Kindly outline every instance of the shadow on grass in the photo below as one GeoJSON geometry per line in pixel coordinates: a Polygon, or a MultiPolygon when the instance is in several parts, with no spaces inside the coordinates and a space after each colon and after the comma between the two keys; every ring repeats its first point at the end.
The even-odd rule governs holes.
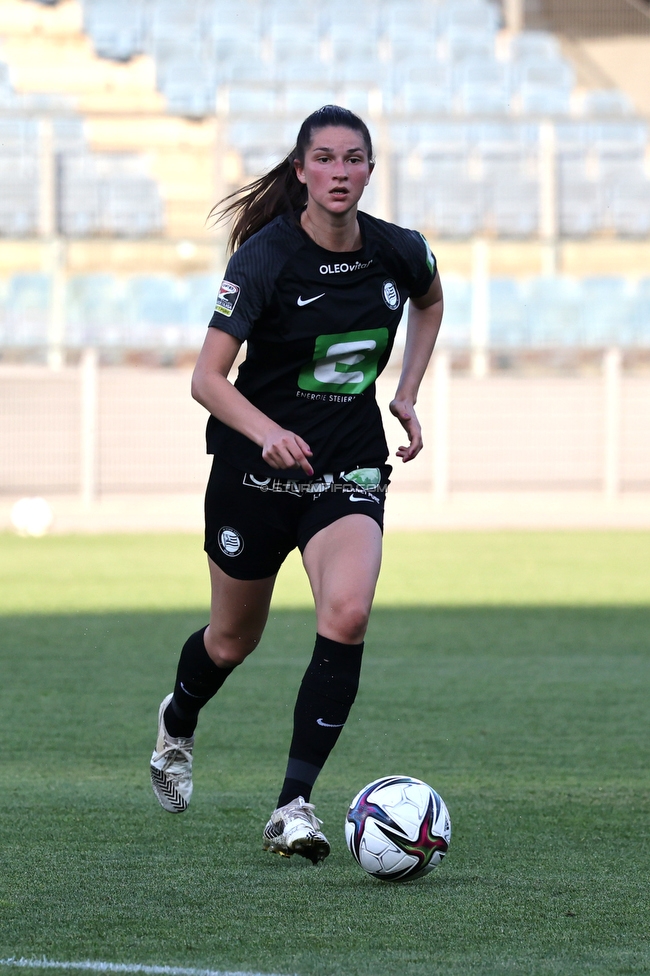
{"type": "Polygon", "coordinates": [[[361,691],[347,727],[314,792],[334,850],[323,869],[261,855],[258,839],[284,772],[295,694],[313,642],[314,618],[309,612],[274,611],[260,649],[233,675],[201,718],[196,749],[195,795],[187,815],[173,818],[161,812],[150,791],[147,774],[159,700],[171,688],[179,646],[206,619],[194,613],[105,613],[2,618],[0,705],[5,727],[1,783],[0,954],[105,959],[319,976],[380,976],[517,972],[521,975],[646,972],[649,852],[646,844],[649,789],[650,608],[377,608],[368,638],[361,691]],[[438,788],[450,807],[454,832],[445,865],[422,882],[401,886],[379,885],[364,876],[345,850],[342,821],[355,791],[375,777],[396,772],[419,776],[438,788]]]}

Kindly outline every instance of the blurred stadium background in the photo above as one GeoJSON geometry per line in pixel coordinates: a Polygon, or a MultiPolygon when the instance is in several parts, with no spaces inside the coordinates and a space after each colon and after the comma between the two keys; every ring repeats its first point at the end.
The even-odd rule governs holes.
{"type": "MultiPolygon", "coordinates": [[[[112,509],[115,523],[179,525],[200,523],[199,497],[209,464],[203,452],[204,413],[189,397],[189,372],[206,329],[225,262],[225,232],[205,223],[211,205],[287,153],[303,117],[325,102],[343,103],[367,119],[375,138],[378,163],[364,209],[427,233],[443,274],[447,310],[439,349],[425,380],[419,408],[429,436],[423,459],[396,472],[393,495],[401,524],[432,524],[455,500],[480,497],[488,522],[513,516],[533,525],[545,504],[558,523],[615,518],[650,525],[650,2],[641,0],[194,0],[0,0],[0,526],[13,498],[43,494],[77,526],[121,497],[123,504],[112,509]],[[489,498],[508,498],[498,517],[489,498]],[[564,517],[547,500],[564,496],[564,517]]],[[[380,395],[387,403],[399,363],[399,342],[394,365],[380,381],[380,395]]],[[[401,441],[390,420],[392,445],[401,441]]]]}

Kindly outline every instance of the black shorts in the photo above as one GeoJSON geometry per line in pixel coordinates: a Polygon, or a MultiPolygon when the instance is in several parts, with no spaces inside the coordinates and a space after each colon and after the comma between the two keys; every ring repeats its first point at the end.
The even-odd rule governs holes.
{"type": "Polygon", "coordinates": [[[324,475],[309,481],[289,481],[273,478],[261,479],[232,467],[220,459],[215,457],[207,487],[205,499],[205,550],[212,560],[230,577],[243,580],[263,579],[275,575],[291,550],[298,546],[302,553],[310,539],[321,529],[350,514],[364,514],[376,521],[382,529],[385,497],[392,468],[388,465],[357,469],[335,475],[324,475]]]}

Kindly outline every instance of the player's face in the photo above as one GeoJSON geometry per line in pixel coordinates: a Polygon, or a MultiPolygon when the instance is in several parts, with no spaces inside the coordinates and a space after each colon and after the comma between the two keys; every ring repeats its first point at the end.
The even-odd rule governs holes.
{"type": "Polygon", "coordinates": [[[295,170],[298,179],[307,186],[309,202],[334,214],[345,214],[357,204],[369,180],[372,168],[362,134],[346,127],[328,126],[314,132],[303,163],[295,161],[295,170]]]}

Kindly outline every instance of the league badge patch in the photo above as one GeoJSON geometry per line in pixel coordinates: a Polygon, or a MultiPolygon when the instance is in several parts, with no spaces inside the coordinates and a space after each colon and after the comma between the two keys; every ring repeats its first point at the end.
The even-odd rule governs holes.
{"type": "Polygon", "coordinates": [[[221,284],[216,302],[215,311],[228,317],[232,315],[240,294],[240,288],[239,286],[224,279],[221,284]]]}

